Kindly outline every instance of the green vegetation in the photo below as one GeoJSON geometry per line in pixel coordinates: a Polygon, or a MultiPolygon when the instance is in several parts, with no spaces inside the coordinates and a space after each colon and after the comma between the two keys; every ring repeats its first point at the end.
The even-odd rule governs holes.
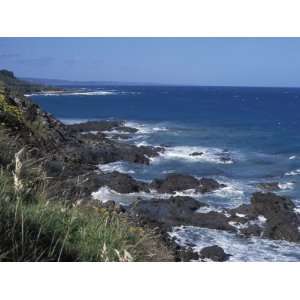
{"type": "Polygon", "coordinates": [[[13,119],[20,122],[22,119],[22,114],[21,110],[17,107],[8,103],[3,90],[0,86],[0,110],[7,114],[8,115],[13,119]]]}
{"type": "Polygon", "coordinates": [[[77,162],[73,165],[67,155],[57,155],[57,145],[63,145],[58,142],[65,137],[56,127],[54,119],[48,120],[36,105],[22,95],[26,91],[32,92],[36,88],[40,90],[48,87],[34,86],[17,79],[12,72],[1,70],[0,75],[0,261],[170,261],[174,260],[174,256],[153,230],[138,225],[114,207],[106,208],[90,200],[90,193],[83,198],[81,203],[77,202],[76,193],[66,197],[64,182],[67,184],[68,175],[75,181],[69,185],[76,191],[78,174],[71,172],[63,178],[46,177],[47,170],[44,163],[58,157],[58,162],[62,162],[66,166],[78,167],[77,162]],[[55,199],[49,197],[53,183],[63,181],[62,186],[58,185],[59,195],[52,195],[55,199]]]}
{"type": "Polygon", "coordinates": [[[38,91],[45,90],[47,87],[41,85],[28,83],[28,82],[16,78],[13,72],[6,70],[0,70],[0,87],[5,86],[10,89],[16,94],[21,94],[33,92],[38,91]]]}
{"type": "Polygon", "coordinates": [[[32,193],[32,183],[24,181],[21,177],[22,163],[16,155],[16,168],[13,176],[2,170],[0,174],[0,261],[152,261],[170,260],[171,256],[165,247],[161,245],[153,233],[132,224],[123,216],[103,208],[68,204],[63,201],[57,202],[47,200],[42,185],[32,193]]]}

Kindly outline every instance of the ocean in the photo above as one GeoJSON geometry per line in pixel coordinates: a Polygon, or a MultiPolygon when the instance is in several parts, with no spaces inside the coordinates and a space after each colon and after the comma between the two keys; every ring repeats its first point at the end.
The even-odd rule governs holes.
{"type": "MultiPolygon", "coordinates": [[[[53,94],[31,94],[31,98],[43,108],[65,123],[82,122],[88,120],[110,119],[124,120],[128,126],[137,128],[138,132],[123,141],[140,145],[166,146],[166,152],[152,160],[149,166],[139,165],[123,162],[119,162],[98,166],[104,171],[116,170],[130,175],[139,180],[150,181],[154,178],[159,178],[174,172],[188,174],[198,177],[212,177],[223,183],[228,187],[206,195],[192,194],[188,191],[180,194],[189,195],[209,204],[211,210],[221,210],[225,208],[232,208],[249,201],[252,193],[259,190],[257,183],[279,182],[280,190],[275,193],[291,197],[295,204],[300,207],[300,89],[296,88],[209,87],[145,86],[105,86],[100,87],[74,87],[75,91],[53,94]],[[203,155],[190,155],[199,151],[203,155]]],[[[182,244],[194,243],[199,248],[209,245],[216,244],[224,248],[225,252],[232,254],[230,260],[245,261],[300,261],[300,246],[292,243],[266,240],[258,238],[239,238],[227,232],[191,227],[178,227],[171,234],[182,244]]],[[[150,197],[149,195],[121,195],[107,188],[101,188],[94,197],[117,200],[124,204],[128,204],[139,196],[150,197]]],[[[167,195],[153,195],[161,198],[167,195]]]]}

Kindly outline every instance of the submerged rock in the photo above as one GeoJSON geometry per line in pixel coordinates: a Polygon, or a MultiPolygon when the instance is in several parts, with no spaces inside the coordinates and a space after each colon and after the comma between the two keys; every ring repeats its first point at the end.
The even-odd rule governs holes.
{"type": "Polygon", "coordinates": [[[200,156],[204,154],[203,152],[194,152],[188,155],[192,156],[200,156]]]}
{"type": "Polygon", "coordinates": [[[200,252],[200,257],[203,259],[210,259],[217,262],[223,262],[229,259],[230,255],[225,253],[223,249],[220,247],[216,245],[212,246],[211,246],[203,248],[200,252]]]}

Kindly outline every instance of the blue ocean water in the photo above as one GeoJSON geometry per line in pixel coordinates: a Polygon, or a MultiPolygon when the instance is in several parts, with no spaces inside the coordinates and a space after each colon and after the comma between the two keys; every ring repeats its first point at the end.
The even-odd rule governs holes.
{"type": "MultiPolygon", "coordinates": [[[[249,201],[252,193],[258,190],[257,182],[279,182],[281,190],[277,192],[291,197],[296,204],[300,206],[300,88],[259,88],[237,87],[195,87],[141,86],[110,86],[108,87],[79,87],[74,91],[58,94],[32,95],[32,99],[44,109],[66,123],[102,119],[110,119],[125,120],[128,125],[139,129],[138,133],[124,141],[141,145],[166,145],[166,152],[158,158],[155,158],[149,166],[143,166],[121,162],[100,166],[104,171],[117,170],[128,173],[137,179],[148,180],[164,176],[168,173],[175,172],[190,174],[196,176],[212,177],[226,184],[227,188],[209,195],[195,195],[218,209],[235,206],[249,201]],[[202,156],[190,156],[194,152],[203,152],[202,156]]],[[[264,249],[262,256],[255,256],[253,260],[276,259],[279,245],[272,253],[268,246],[269,257],[264,249]]],[[[282,260],[298,260],[300,251],[292,251],[278,257],[282,260]]],[[[119,200],[124,201],[123,195],[119,200]]],[[[240,254],[236,259],[241,260],[240,254]]]]}

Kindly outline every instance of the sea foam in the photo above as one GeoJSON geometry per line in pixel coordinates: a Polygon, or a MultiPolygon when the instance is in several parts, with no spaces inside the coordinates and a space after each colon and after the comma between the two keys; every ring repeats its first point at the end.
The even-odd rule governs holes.
{"type": "Polygon", "coordinates": [[[227,156],[223,153],[222,149],[216,148],[210,148],[199,146],[176,146],[174,147],[166,147],[164,152],[159,154],[159,156],[152,159],[153,162],[158,162],[162,159],[167,160],[182,160],[190,162],[206,162],[220,164],[232,164],[234,160],[230,159],[223,159],[227,156]],[[201,155],[192,155],[196,153],[194,152],[201,153],[201,155]]]}
{"type": "Polygon", "coordinates": [[[217,245],[223,248],[225,252],[231,255],[229,258],[230,261],[277,261],[300,261],[300,245],[295,243],[291,243],[284,241],[275,241],[254,237],[248,238],[240,237],[235,234],[220,230],[201,228],[190,226],[182,226],[180,227],[175,227],[169,234],[180,246],[194,245],[192,250],[198,252],[203,248],[208,246],[217,245]]]}

